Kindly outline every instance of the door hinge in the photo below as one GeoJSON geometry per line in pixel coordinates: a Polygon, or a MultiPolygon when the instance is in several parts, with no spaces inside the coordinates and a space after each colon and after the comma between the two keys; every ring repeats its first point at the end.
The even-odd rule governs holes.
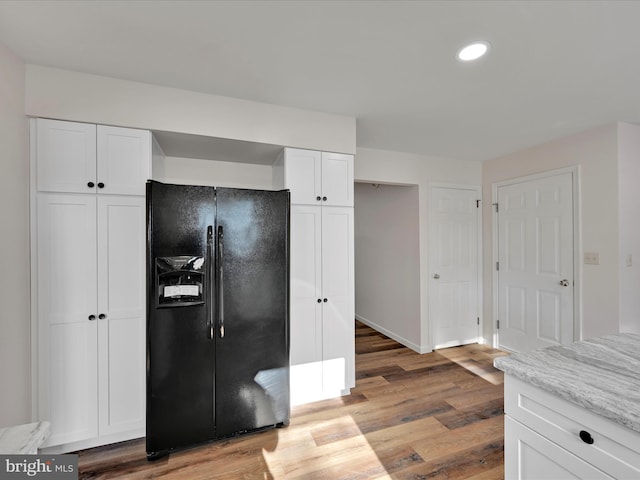
{"type": "Polygon", "coordinates": [[[481,200],[476,200],[476,208],[479,208],[479,205],[481,200]]]}
{"type": "Polygon", "coordinates": [[[497,329],[501,328],[500,327],[500,324],[498,319],[497,321],[497,329]]]}
{"type": "Polygon", "coordinates": [[[499,208],[498,203],[493,203],[493,204],[495,207],[496,214],[497,213],[499,212],[499,208]]]}
{"type": "Polygon", "coordinates": [[[480,319],[481,318],[477,317],[477,325],[480,325],[480,319]]]}
{"type": "Polygon", "coordinates": [[[496,270],[499,271],[499,262],[496,262],[496,270]]]}

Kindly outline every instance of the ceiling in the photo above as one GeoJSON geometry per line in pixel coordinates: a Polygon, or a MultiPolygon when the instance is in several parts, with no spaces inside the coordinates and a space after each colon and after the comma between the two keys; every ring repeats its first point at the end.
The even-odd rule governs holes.
{"type": "Polygon", "coordinates": [[[482,161],[612,121],[640,122],[640,2],[626,1],[161,1],[5,1],[0,1],[0,42],[29,63],[214,94],[356,117],[358,146],[456,159],[482,161]],[[491,42],[490,55],[474,64],[460,64],[453,58],[460,47],[473,39],[491,42]]]}

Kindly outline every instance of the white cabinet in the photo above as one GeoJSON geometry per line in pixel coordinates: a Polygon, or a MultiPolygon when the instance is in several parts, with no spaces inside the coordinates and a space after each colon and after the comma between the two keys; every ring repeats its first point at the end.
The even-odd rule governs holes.
{"type": "Polygon", "coordinates": [[[38,158],[36,166],[38,191],[74,193],[101,193],[135,195],[145,195],[145,182],[150,176],[151,135],[149,131],[72,122],[43,119],[36,119],[37,131],[36,135],[38,158]]]}
{"type": "Polygon", "coordinates": [[[539,388],[523,382],[509,375],[505,375],[505,479],[540,479],[544,478],[563,479],[607,479],[611,478],[626,479],[640,479],[640,434],[539,388]]]}
{"type": "MultiPolygon", "coordinates": [[[[291,189],[291,203],[296,204],[333,206],[353,206],[354,176],[353,155],[286,148],[274,166],[275,173],[280,179],[284,179],[284,188],[291,189]]],[[[277,179],[275,185],[280,183],[277,179]]]]}
{"type": "Polygon", "coordinates": [[[346,394],[355,385],[354,278],[353,183],[353,156],[287,148],[274,167],[274,185],[290,189],[291,195],[291,404],[295,405],[346,394]]]}
{"type": "Polygon", "coordinates": [[[145,198],[44,193],[38,196],[37,216],[38,220],[38,298],[40,358],[39,367],[39,417],[51,421],[51,434],[43,447],[66,444],[105,435],[144,428],[145,282],[144,278],[145,198]]]}
{"type": "Polygon", "coordinates": [[[136,140],[129,144],[125,129],[37,119],[32,122],[33,201],[32,252],[34,335],[37,340],[37,414],[39,419],[51,421],[51,435],[43,446],[53,454],[143,436],[145,429],[145,332],[146,286],[145,263],[146,223],[144,188],[146,179],[132,178],[150,170],[151,157],[149,149],[137,149],[143,136],[134,131],[136,140]],[[81,150],[88,159],[100,157],[109,159],[103,179],[112,179],[113,188],[79,188],[86,178],[73,171],[91,163],[81,161],[81,150]],[[139,158],[133,163],[131,179],[124,176],[125,163],[133,150],[138,152],[135,156],[147,155],[147,159],[139,158]],[[60,171],[40,164],[53,159],[64,166],[60,171]],[[93,141],[96,131],[104,131],[103,144],[93,141]],[[93,150],[79,146],[93,143],[93,150]],[[68,188],[69,192],[59,193],[62,188],[68,188]]]}
{"type": "Polygon", "coordinates": [[[292,405],[338,396],[355,385],[354,358],[355,353],[353,288],[354,276],[353,239],[353,209],[344,207],[313,207],[295,204],[291,209],[291,397],[292,405]]]}

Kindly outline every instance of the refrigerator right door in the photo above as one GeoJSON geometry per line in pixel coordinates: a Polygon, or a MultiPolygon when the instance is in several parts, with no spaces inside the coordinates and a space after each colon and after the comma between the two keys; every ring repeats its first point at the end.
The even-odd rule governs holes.
{"type": "Polygon", "coordinates": [[[288,424],[290,411],[289,390],[289,191],[264,191],[217,188],[216,264],[216,388],[216,436],[219,437],[270,426],[288,424]]]}

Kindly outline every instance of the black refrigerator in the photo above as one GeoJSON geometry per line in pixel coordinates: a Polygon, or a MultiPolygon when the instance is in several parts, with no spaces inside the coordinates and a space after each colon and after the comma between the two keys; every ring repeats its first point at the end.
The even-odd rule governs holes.
{"type": "Polygon", "coordinates": [[[147,401],[146,446],[148,460],[158,458],[173,450],[241,433],[288,425],[290,412],[289,391],[289,192],[177,185],[148,181],[147,186],[147,401]]]}

